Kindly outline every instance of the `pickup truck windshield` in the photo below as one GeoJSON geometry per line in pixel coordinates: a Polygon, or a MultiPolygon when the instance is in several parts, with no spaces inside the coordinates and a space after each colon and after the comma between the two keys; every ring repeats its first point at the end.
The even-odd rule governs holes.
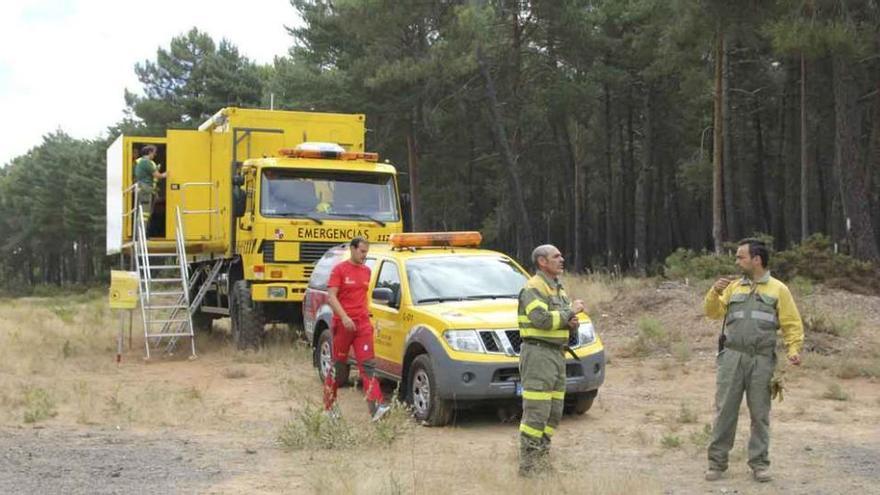
{"type": "Polygon", "coordinates": [[[516,298],[527,279],[524,273],[509,259],[497,256],[463,256],[451,255],[447,256],[413,259],[406,262],[406,270],[412,299],[415,304],[423,304],[435,302],[484,299],[516,298]]]}
{"type": "Polygon", "coordinates": [[[400,220],[397,205],[395,183],[391,174],[333,172],[281,169],[266,169],[262,172],[260,210],[263,217],[300,217],[313,219],[350,219],[374,222],[383,226],[385,222],[394,222],[400,220]]]}

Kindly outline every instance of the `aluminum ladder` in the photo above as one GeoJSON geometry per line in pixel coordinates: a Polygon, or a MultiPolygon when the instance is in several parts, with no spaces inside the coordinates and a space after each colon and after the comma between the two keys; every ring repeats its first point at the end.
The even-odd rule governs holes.
{"type": "MultiPolygon", "coordinates": [[[[192,312],[197,308],[201,298],[192,305],[190,299],[190,287],[192,282],[187,261],[180,208],[176,208],[176,250],[172,253],[150,253],[146,233],[146,224],[142,208],[139,203],[136,208],[135,234],[133,238],[135,267],[139,280],[139,299],[144,327],[145,359],[151,359],[151,347],[155,349],[164,346],[166,355],[172,353],[180,337],[190,337],[191,359],[196,358],[194,331],[192,321],[192,312]]],[[[219,270],[219,266],[216,270],[212,270],[214,276],[219,270]]]]}

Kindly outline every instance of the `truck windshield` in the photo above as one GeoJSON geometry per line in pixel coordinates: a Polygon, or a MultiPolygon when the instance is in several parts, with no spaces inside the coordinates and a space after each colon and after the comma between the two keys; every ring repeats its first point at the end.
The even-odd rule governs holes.
{"type": "Polygon", "coordinates": [[[294,217],[367,220],[379,223],[399,221],[399,216],[395,183],[392,175],[375,173],[333,172],[283,169],[266,169],[262,172],[260,210],[261,214],[266,217],[294,217]]]}
{"type": "Polygon", "coordinates": [[[520,291],[526,281],[526,275],[510,259],[498,256],[465,256],[451,255],[447,256],[414,259],[406,262],[406,270],[412,299],[415,304],[450,301],[507,298],[517,298],[520,291]]]}

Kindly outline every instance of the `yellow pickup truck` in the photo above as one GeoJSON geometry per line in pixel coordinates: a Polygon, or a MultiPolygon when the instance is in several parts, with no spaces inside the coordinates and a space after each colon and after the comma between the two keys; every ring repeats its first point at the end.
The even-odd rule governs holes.
{"type": "MultiPolygon", "coordinates": [[[[522,391],[518,367],[521,341],[517,324],[517,295],[527,279],[527,273],[511,258],[501,253],[479,248],[480,236],[478,232],[392,234],[389,245],[371,244],[367,264],[371,269],[371,319],[373,323],[377,373],[380,377],[399,383],[402,397],[410,404],[417,419],[426,425],[441,426],[449,422],[455,409],[468,407],[484,401],[519,402],[522,391]]],[[[605,362],[603,345],[589,317],[581,313],[579,331],[568,343],[579,359],[567,359],[566,409],[581,415],[590,408],[604,379],[605,362]]],[[[322,381],[331,366],[331,310],[327,301],[327,282],[333,266],[349,257],[349,249],[343,245],[329,250],[317,264],[309,282],[303,305],[305,335],[313,347],[314,364],[322,381]]],[[[347,372],[336,378],[347,383],[347,372]]]]}

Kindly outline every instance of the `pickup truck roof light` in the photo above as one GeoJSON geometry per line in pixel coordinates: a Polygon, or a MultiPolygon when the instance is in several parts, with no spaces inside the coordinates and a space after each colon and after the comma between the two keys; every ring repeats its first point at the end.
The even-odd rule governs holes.
{"type": "Polygon", "coordinates": [[[480,233],[475,231],[464,231],[460,232],[444,232],[391,234],[389,241],[390,245],[394,248],[446,247],[477,247],[480,245],[482,238],[480,233]]]}

